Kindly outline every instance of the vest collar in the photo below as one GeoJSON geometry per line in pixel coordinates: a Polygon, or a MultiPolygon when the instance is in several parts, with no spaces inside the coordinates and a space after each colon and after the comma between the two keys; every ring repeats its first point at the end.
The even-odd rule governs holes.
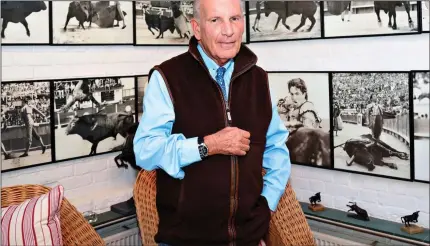
{"type": "MultiPolygon", "coordinates": [[[[258,60],[256,55],[247,47],[243,44],[242,44],[240,49],[238,53],[234,59],[235,64],[234,66],[234,70],[232,75],[232,79],[233,79],[238,76],[249,70],[252,66],[256,65],[257,61],[258,60]]],[[[204,62],[197,48],[198,42],[194,35],[192,36],[189,43],[189,47],[188,52],[205,68],[204,62]]]]}

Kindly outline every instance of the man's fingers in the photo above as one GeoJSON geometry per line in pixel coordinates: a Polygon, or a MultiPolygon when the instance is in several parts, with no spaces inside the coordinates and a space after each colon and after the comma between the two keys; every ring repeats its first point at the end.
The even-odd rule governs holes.
{"type": "Polygon", "coordinates": [[[248,145],[250,144],[250,140],[247,138],[241,138],[240,142],[243,144],[248,145]]]}
{"type": "Polygon", "coordinates": [[[246,138],[250,138],[250,133],[247,131],[242,130],[242,136],[246,138]]]}

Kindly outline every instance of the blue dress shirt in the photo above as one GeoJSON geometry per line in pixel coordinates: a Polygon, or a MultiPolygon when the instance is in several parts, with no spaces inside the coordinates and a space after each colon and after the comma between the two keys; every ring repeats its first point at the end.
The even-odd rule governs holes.
{"type": "MultiPolygon", "coordinates": [[[[185,175],[182,168],[193,163],[201,160],[198,149],[197,137],[187,138],[182,134],[171,134],[175,118],[173,105],[165,83],[162,77],[158,71],[154,71],[147,86],[143,101],[143,114],[141,119],[133,142],[137,165],[148,171],[161,168],[174,178],[183,179],[185,175]]],[[[281,120],[277,110],[277,104],[272,97],[272,105],[273,110],[272,119],[267,132],[266,148],[263,157],[263,166],[266,170],[266,174],[263,178],[264,183],[262,193],[265,197],[271,210],[275,212],[278,202],[283,194],[291,172],[291,164],[288,150],[285,144],[289,133],[285,126],[281,120]]],[[[211,75],[215,80],[216,72],[219,66],[203,51],[199,44],[198,49],[211,75]]],[[[224,75],[225,85],[228,93],[230,81],[234,68],[234,61],[231,60],[223,66],[227,69],[224,75]]]]}

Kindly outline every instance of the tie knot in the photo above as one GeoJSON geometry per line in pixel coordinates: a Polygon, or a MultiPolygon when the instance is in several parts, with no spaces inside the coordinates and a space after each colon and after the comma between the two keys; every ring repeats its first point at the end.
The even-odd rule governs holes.
{"type": "Polygon", "coordinates": [[[226,70],[227,69],[223,67],[219,67],[217,70],[217,77],[223,77],[226,70]]]}

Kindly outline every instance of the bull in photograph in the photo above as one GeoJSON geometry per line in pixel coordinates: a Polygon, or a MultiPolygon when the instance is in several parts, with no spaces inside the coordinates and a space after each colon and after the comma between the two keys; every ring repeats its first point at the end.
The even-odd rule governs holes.
{"type": "Polygon", "coordinates": [[[394,30],[398,29],[397,28],[396,15],[396,7],[400,7],[403,5],[407,13],[408,17],[409,26],[411,29],[414,28],[414,25],[410,15],[410,2],[408,1],[374,1],[374,5],[376,16],[377,16],[378,24],[381,25],[380,11],[382,10],[387,14],[389,18],[388,27],[390,27],[394,30]],[[391,21],[392,17],[393,19],[393,24],[391,21]]]}
{"type": "Polygon", "coordinates": [[[134,120],[132,113],[126,113],[122,112],[116,113],[111,113],[107,114],[99,112],[95,114],[85,114],[81,116],[71,116],[72,118],[65,129],[66,135],[70,135],[75,134],[80,135],[83,139],[88,141],[92,143],[91,151],[90,151],[89,155],[93,155],[97,153],[97,147],[99,142],[110,137],[116,138],[117,134],[119,134],[125,138],[126,137],[128,128],[132,125],[134,120]]]}
{"type": "Polygon", "coordinates": [[[2,26],[1,37],[5,39],[5,31],[9,22],[16,23],[21,23],[25,27],[26,33],[29,38],[31,34],[28,23],[27,24],[26,18],[31,14],[37,12],[43,11],[47,9],[47,7],[44,1],[1,1],[1,16],[3,20],[2,26]]]}

